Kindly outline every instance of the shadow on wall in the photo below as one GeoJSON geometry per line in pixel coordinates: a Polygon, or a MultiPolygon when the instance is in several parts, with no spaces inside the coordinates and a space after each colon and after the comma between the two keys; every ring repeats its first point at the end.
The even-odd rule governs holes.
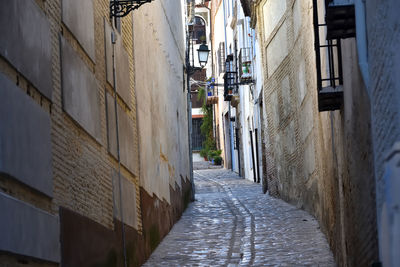
{"type": "MultiPolygon", "coordinates": [[[[122,223],[114,218],[114,230],[109,229],[83,216],[68,209],[60,207],[62,266],[71,267],[79,266],[100,267],[120,267],[124,266],[123,246],[122,237],[122,223]]],[[[168,233],[174,224],[179,218],[190,202],[191,190],[191,185],[188,178],[184,179],[181,176],[182,184],[182,191],[176,183],[175,190],[170,186],[171,204],[161,200],[154,196],[150,196],[144,189],[140,188],[142,209],[143,234],[128,225],[124,225],[125,229],[126,248],[127,262],[129,267],[141,266],[145,262],[161,241],[168,233]]]]}

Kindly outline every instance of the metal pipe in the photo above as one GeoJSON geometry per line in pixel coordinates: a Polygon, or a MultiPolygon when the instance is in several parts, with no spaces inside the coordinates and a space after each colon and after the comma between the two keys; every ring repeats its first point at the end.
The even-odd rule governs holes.
{"type": "Polygon", "coordinates": [[[369,79],[368,58],[367,35],[366,29],[365,0],[355,0],[356,24],[356,37],[357,45],[358,59],[359,65],[364,82],[366,86],[369,97],[371,93],[369,89],[369,79]]]}
{"type": "Polygon", "coordinates": [[[191,75],[190,58],[190,34],[187,26],[186,31],[186,38],[187,36],[186,45],[186,53],[185,64],[184,68],[186,68],[187,81],[187,104],[188,126],[188,140],[189,156],[190,178],[192,191],[191,194],[191,200],[194,201],[195,199],[195,189],[193,173],[193,165],[192,144],[191,140],[192,134],[192,123],[191,102],[191,92],[190,79],[191,75]]]}
{"type": "Polygon", "coordinates": [[[251,148],[252,163],[253,171],[253,176],[254,182],[257,182],[257,174],[255,168],[254,152],[253,141],[252,132],[250,129],[249,134],[250,132],[251,148]]]}
{"type": "Polygon", "coordinates": [[[317,0],[313,0],[313,10],[314,30],[314,36],[315,40],[314,47],[316,54],[317,82],[318,91],[322,91],[321,72],[321,59],[319,47],[320,45],[319,29],[318,14],[318,9],[317,0]]]}
{"type": "Polygon", "coordinates": [[[120,213],[121,219],[122,235],[123,251],[124,263],[124,267],[127,267],[127,261],[126,244],[125,229],[123,211],[122,196],[121,173],[121,161],[120,156],[119,133],[118,121],[117,96],[116,80],[115,57],[115,48],[116,38],[115,33],[113,30],[111,33],[112,48],[113,74],[114,99],[114,104],[116,132],[117,151],[118,169],[119,191],[120,213]]]}
{"type": "Polygon", "coordinates": [[[255,132],[255,136],[256,150],[256,154],[257,170],[257,175],[258,173],[257,179],[257,183],[260,183],[260,179],[259,166],[259,159],[258,142],[258,129],[255,129],[254,132],[255,132]]]}

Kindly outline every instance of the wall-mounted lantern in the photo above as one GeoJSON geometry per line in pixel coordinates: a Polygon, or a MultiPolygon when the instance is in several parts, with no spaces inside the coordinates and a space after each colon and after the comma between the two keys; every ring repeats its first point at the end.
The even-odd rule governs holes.
{"type": "Polygon", "coordinates": [[[199,62],[201,67],[205,67],[207,63],[210,50],[209,50],[207,45],[203,43],[204,44],[201,44],[198,50],[197,49],[198,53],[199,62]]]}

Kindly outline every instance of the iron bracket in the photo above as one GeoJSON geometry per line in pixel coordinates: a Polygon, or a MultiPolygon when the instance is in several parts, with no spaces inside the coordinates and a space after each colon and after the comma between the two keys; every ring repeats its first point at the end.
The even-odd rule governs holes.
{"type": "Polygon", "coordinates": [[[110,2],[110,17],[123,17],[127,15],[132,11],[139,8],[141,6],[146,3],[149,3],[153,0],[113,0],[111,1],[110,2]]]}

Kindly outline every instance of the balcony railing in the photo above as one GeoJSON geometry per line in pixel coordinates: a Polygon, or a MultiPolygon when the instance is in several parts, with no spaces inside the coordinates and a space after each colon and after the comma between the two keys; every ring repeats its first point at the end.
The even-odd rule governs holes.
{"type": "Polygon", "coordinates": [[[243,84],[251,83],[252,81],[252,63],[251,48],[241,48],[239,54],[239,67],[240,83],[243,84]]]}
{"type": "Polygon", "coordinates": [[[236,83],[236,79],[237,73],[235,72],[225,72],[224,77],[224,100],[226,101],[230,101],[232,98],[232,96],[237,94],[238,92],[236,83]]]}
{"type": "Polygon", "coordinates": [[[238,93],[237,73],[234,59],[233,54],[231,54],[227,56],[226,61],[226,71],[224,75],[224,100],[229,102],[232,98],[232,96],[238,93]]]}
{"type": "Polygon", "coordinates": [[[318,0],[313,0],[314,16],[314,26],[315,44],[316,60],[317,76],[318,100],[319,112],[323,111],[336,110],[341,108],[343,101],[343,77],[342,64],[341,39],[355,36],[354,6],[350,5],[342,6],[336,6],[332,0],[326,0],[326,13],[323,20],[319,17],[317,4],[318,0]]]}

